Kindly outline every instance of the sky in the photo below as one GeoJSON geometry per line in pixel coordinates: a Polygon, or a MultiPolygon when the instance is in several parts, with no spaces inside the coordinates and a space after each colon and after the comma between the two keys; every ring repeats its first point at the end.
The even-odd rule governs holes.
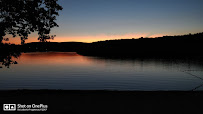
{"type": "MultiPolygon", "coordinates": [[[[58,23],[59,27],[53,28],[50,35],[56,35],[54,42],[68,42],[72,41],[81,42],[91,42],[103,40],[116,39],[148,37],[155,37],[167,35],[180,35],[184,34],[193,33],[203,32],[203,0],[59,0],[58,2],[63,8],[63,10],[59,12],[59,15],[56,22],[58,23]]],[[[36,33],[34,33],[29,36],[29,39],[25,42],[36,42],[38,37],[36,33]]],[[[10,38],[10,42],[20,43],[20,38],[18,37],[16,38],[10,38]]]]}

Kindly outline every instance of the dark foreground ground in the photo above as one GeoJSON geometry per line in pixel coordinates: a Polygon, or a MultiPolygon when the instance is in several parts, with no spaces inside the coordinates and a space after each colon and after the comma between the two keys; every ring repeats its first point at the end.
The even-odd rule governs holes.
{"type": "MultiPolygon", "coordinates": [[[[47,112],[67,112],[67,114],[76,113],[86,114],[87,113],[92,113],[96,114],[100,113],[104,114],[111,113],[121,113],[125,114],[146,113],[150,114],[155,113],[161,113],[163,114],[168,113],[173,114],[177,113],[181,114],[185,113],[198,114],[203,114],[203,91],[199,92],[188,92],[166,91],[162,92],[162,91],[153,92],[129,91],[78,91],[66,90],[68,91],[60,90],[14,90],[12,91],[0,91],[0,102],[2,107],[4,106],[2,105],[7,103],[12,104],[45,104],[49,106],[47,112]]],[[[1,107],[1,112],[3,111],[1,107]]],[[[5,110],[3,113],[6,113],[5,110]]],[[[10,112],[13,113],[15,112],[10,112]]]]}

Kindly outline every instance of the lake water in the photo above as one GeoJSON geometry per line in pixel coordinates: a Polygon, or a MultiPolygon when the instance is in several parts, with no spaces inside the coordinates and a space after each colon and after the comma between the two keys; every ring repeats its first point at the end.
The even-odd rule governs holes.
{"type": "Polygon", "coordinates": [[[0,68],[0,90],[11,89],[52,89],[75,90],[142,90],[146,91],[151,90],[182,90],[186,91],[191,90],[203,90],[203,64],[197,62],[185,60],[178,60],[156,59],[147,59],[133,58],[129,59],[107,58],[86,56],[78,55],[77,53],[69,52],[37,52],[33,53],[22,53],[19,58],[13,58],[13,60],[17,60],[18,64],[13,64],[8,68],[4,67],[0,68]]]}

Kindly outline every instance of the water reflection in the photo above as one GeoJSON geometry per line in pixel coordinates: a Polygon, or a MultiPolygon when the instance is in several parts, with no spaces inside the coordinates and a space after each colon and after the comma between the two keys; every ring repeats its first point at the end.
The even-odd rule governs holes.
{"type": "Polygon", "coordinates": [[[24,53],[18,58],[13,58],[13,61],[18,61],[18,65],[13,65],[8,69],[1,69],[0,72],[1,73],[0,80],[0,89],[52,89],[85,90],[105,90],[103,89],[112,90],[203,90],[202,86],[203,82],[202,77],[203,79],[202,71],[203,65],[201,59],[189,58],[190,59],[183,58],[179,58],[174,59],[170,58],[131,58],[99,57],[83,56],[76,53],[60,52],[37,52],[33,53],[24,53]]]}
{"type": "Polygon", "coordinates": [[[93,60],[98,62],[98,61],[102,62],[113,63],[119,65],[123,65],[127,64],[131,66],[129,67],[133,67],[136,69],[140,69],[138,70],[144,71],[151,70],[149,71],[158,70],[165,70],[173,72],[175,71],[178,72],[182,72],[200,80],[202,80],[201,84],[197,86],[190,90],[193,91],[198,90],[198,89],[203,87],[203,69],[202,71],[203,65],[203,60],[202,56],[195,56],[187,58],[183,57],[156,57],[152,58],[128,57],[104,57],[90,58],[93,60]]]}

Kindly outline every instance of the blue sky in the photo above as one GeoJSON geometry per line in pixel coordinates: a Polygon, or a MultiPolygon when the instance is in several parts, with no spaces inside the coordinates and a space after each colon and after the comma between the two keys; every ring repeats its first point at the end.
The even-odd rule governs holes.
{"type": "Polygon", "coordinates": [[[129,38],[137,38],[141,36],[146,37],[152,37],[166,35],[175,35],[192,33],[203,32],[203,22],[202,24],[203,16],[203,0],[59,0],[58,2],[64,9],[58,13],[60,14],[57,18],[57,22],[59,25],[59,27],[53,29],[51,33],[57,36],[54,41],[79,41],[88,42],[102,40],[110,39],[129,38]]]}

